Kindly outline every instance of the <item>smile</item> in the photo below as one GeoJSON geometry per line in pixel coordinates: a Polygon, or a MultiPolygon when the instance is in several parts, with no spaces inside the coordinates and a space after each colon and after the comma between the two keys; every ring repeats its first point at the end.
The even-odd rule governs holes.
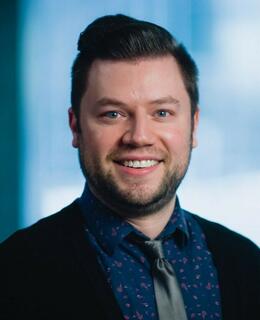
{"type": "Polygon", "coordinates": [[[160,162],[156,160],[126,160],[121,163],[121,164],[126,167],[137,168],[146,168],[154,166],[158,164],[160,162]]]}

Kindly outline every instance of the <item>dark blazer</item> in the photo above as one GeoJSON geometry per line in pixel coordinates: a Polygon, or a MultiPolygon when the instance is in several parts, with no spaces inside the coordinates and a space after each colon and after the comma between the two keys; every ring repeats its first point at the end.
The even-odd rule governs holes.
{"type": "MultiPolygon", "coordinates": [[[[0,319],[60,319],[123,320],[122,315],[98,262],[95,253],[87,241],[82,214],[76,201],[59,212],[41,220],[28,228],[18,231],[0,245],[0,319]]],[[[249,240],[237,234],[218,224],[210,222],[197,216],[193,215],[201,226],[206,236],[208,246],[212,254],[218,273],[221,292],[223,312],[223,320],[247,320],[258,319],[259,313],[259,248],[249,240]]]]}

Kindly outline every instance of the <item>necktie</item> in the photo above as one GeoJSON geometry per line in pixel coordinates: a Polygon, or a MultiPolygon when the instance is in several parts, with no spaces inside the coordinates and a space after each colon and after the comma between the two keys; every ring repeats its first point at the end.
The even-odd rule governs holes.
{"type": "Polygon", "coordinates": [[[175,272],[171,265],[164,257],[162,243],[160,240],[154,240],[150,241],[144,241],[142,245],[144,251],[150,258],[153,262],[152,271],[157,308],[160,320],[187,320],[185,309],[181,292],[178,283],[175,272]]]}

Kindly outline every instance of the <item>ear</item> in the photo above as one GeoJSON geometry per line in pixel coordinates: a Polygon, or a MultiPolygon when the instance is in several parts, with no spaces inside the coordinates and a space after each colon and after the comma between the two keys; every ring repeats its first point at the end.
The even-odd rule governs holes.
{"type": "Polygon", "coordinates": [[[78,148],[79,146],[79,133],[80,135],[78,128],[77,119],[74,112],[72,108],[70,107],[68,110],[69,121],[69,125],[72,133],[73,138],[72,141],[72,145],[74,148],[78,148]]]}
{"type": "Polygon", "coordinates": [[[197,135],[197,131],[199,122],[199,117],[200,111],[198,106],[193,117],[193,124],[192,141],[192,148],[193,148],[197,147],[198,143],[197,135]]]}

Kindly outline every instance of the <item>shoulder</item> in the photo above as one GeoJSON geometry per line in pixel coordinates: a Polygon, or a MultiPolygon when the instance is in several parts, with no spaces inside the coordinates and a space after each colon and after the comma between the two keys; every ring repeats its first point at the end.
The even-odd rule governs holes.
{"type": "Polygon", "coordinates": [[[68,234],[73,232],[83,224],[79,207],[76,201],[74,202],[60,211],[40,220],[34,224],[26,228],[17,231],[0,244],[0,259],[6,256],[13,257],[17,259],[21,256],[25,256],[28,251],[29,255],[33,251],[51,247],[65,239],[68,234]]]}
{"type": "Polygon", "coordinates": [[[208,240],[214,241],[218,241],[216,242],[220,245],[226,244],[225,245],[233,246],[237,247],[238,244],[243,247],[247,247],[246,248],[250,247],[253,249],[258,249],[257,245],[249,239],[239,233],[234,231],[219,223],[213,222],[199,216],[195,214],[189,214],[198,222],[202,229],[205,233],[210,239],[208,240]]]}
{"type": "Polygon", "coordinates": [[[209,249],[218,260],[223,260],[229,261],[233,259],[233,261],[244,261],[243,265],[244,264],[250,264],[250,261],[259,266],[260,260],[260,254],[259,247],[252,241],[246,237],[218,223],[210,221],[195,214],[186,211],[187,215],[188,215],[198,223],[202,230],[206,238],[206,241],[209,249]]]}

